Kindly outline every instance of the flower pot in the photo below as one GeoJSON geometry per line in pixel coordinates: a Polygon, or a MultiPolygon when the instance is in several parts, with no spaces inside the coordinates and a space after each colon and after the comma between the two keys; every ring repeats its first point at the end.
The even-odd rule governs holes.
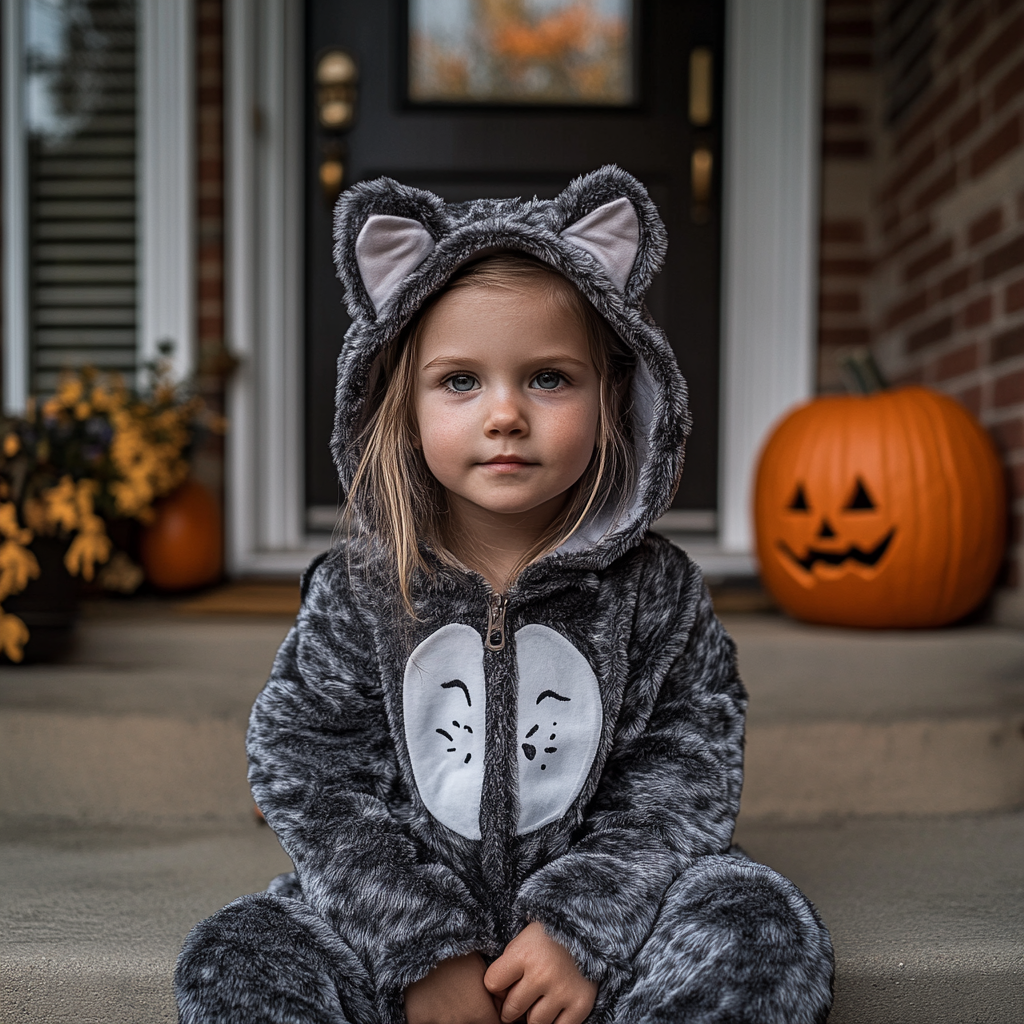
{"type": "Polygon", "coordinates": [[[207,487],[194,480],[188,480],[175,491],[155,504],[155,519],[143,529],[140,541],[140,558],[148,580],[159,590],[178,591],[193,589],[214,582],[221,577],[223,548],[220,508],[207,487]]]}
{"type": "MultiPolygon", "coordinates": [[[[24,647],[21,664],[58,661],[70,650],[78,608],[78,581],[69,574],[64,564],[64,557],[69,541],[53,537],[40,536],[34,539],[28,547],[39,563],[40,576],[30,581],[24,590],[7,598],[3,603],[4,613],[15,615],[22,620],[29,631],[29,638],[24,647]]],[[[12,663],[6,654],[0,653],[0,662],[7,664],[12,663]]]]}

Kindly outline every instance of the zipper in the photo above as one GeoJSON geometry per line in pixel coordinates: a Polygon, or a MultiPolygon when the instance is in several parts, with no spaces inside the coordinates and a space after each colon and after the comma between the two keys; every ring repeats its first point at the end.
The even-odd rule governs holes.
{"type": "Polygon", "coordinates": [[[505,645],[505,616],[507,600],[504,594],[488,594],[488,619],[485,649],[492,651],[501,651],[505,645]]]}

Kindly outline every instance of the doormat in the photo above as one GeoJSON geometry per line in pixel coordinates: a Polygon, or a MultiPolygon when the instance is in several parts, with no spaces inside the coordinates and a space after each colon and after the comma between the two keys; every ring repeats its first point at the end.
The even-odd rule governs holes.
{"type": "Polygon", "coordinates": [[[296,616],[300,605],[300,593],[298,584],[281,582],[253,583],[240,582],[227,584],[199,595],[178,602],[175,607],[177,613],[185,615],[203,615],[210,614],[296,616]]]}

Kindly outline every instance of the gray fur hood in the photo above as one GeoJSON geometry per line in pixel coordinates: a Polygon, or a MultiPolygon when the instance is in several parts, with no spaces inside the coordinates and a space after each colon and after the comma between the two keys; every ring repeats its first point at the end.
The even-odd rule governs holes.
{"type": "Polygon", "coordinates": [[[339,358],[332,449],[343,491],[347,492],[360,456],[354,440],[363,421],[375,362],[386,346],[393,343],[427,299],[445,285],[459,267],[478,256],[495,251],[520,251],[545,261],[575,284],[638,357],[631,400],[638,472],[636,488],[617,520],[611,508],[600,509],[554,554],[565,568],[601,569],[633,546],[670,504],[682,471],[685,440],[690,427],[686,385],[664,333],[654,324],[642,300],[663,261],[667,245],[665,228],[643,185],[620,168],[610,165],[577,179],[553,200],[487,199],[448,205],[435,195],[383,178],[355,185],[339,199],[335,216],[335,258],[352,322],[339,358]]]}

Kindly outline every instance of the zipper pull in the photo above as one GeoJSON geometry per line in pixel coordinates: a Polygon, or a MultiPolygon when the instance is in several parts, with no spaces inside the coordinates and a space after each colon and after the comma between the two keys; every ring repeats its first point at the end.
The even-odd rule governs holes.
{"type": "Polygon", "coordinates": [[[498,594],[491,594],[488,598],[488,621],[485,648],[492,651],[498,651],[503,649],[505,645],[505,619],[506,599],[504,595],[498,594]]]}

